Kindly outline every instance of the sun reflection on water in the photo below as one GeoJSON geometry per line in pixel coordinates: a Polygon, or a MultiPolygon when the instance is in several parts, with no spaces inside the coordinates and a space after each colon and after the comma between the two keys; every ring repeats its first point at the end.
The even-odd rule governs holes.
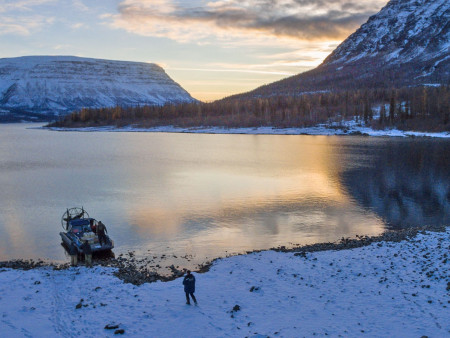
{"type": "Polygon", "coordinates": [[[22,125],[1,125],[0,130],[0,259],[44,257],[55,260],[67,259],[59,245],[60,217],[67,207],[84,206],[92,216],[104,222],[116,244],[115,252],[119,254],[133,249],[145,254],[194,255],[199,260],[234,253],[279,246],[333,241],[358,234],[371,235],[381,233],[392,221],[400,228],[402,218],[419,222],[447,221],[450,213],[448,165],[448,145],[445,141],[403,140],[311,136],[170,134],[156,133],[64,133],[27,129],[22,125]],[[414,173],[414,185],[406,179],[414,173]]]}

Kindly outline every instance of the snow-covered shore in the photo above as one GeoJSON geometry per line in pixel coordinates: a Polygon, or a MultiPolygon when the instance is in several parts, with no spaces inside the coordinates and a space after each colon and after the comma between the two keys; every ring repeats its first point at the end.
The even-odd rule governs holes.
{"type": "Polygon", "coordinates": [[[208,337],[281,336],[288,337],[315,336],[367,336],[442,337],[450,335],[449,308],[450,277],[449,268],[450,228],[443,232],[427,232],[402,242],[378,242],[365,247],[340,251],[327,251],[303,254],[270,251],[260,252],[217,260],[206,274],[196,274],[198,307],[185,305],[183,291],[180,278],[170,282],[147,283],[140,286],[124,283],[113,275],[115,269],[98,266],[92,269],[81,267],[59,270],[48,268],[25,270],[0,269],[0,324],[2,335],[6,337],[82,336],[86,337],[113,336],[115,330],[103,329],[108,324],[118,324],[127,336],[147,336],[166,337],[185,336],[208,337]]]}
{"type": "Polygon", "coordinates": [[[267,135],[324,135],[328,136],[337,135],[356,135],[394,137],[422,137],[445,138],[450,138],[450,132],[442,132],[438,133],[428,132],[404,131],[391,128],[392,129],[376,130],[359,123],[355,119],[339,123],[321,124],[313,127],[297,128],[282,128],[266,127],[244,128],[201,127],[186,127],[186,128],[171,126],[165,126],[146,128],[131,125],[122,127],[111,126],[93,127],[67,128],[62,128],[50,127],[46,129],[57,131],[99,132],[153,132],[176,133],[190,133],[213,134],[236,134],[267,135]]]}

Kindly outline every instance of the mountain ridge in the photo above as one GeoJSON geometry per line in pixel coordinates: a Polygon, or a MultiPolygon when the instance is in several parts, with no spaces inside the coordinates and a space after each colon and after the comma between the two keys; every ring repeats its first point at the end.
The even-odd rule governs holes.
{"type": "Polygon", "coordinates": [[[264,85],[249,92],[232,96],[230,98],[282,95],[300,95],[305,92],[332,91],[346,89],[402,87],[429,84],[440,84],[449,85],[450,78],[450,2],[443,0],[391,0],[376,14],[370,17],[368,21],[346,39],[316,68],[270,84],[264,85]]]}

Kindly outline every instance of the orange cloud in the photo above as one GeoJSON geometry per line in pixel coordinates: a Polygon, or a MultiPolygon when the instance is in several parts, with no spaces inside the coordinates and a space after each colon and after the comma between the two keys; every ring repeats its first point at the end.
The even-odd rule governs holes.
{"type": "Polygon", "coordinates": [[[142,35],[161,37],[165,37],[182,42],[204,42],[213,38],[222,41],[239,38],[246,39],[259,39],[279,37],[297,40],[342,40],[357,28],[372,14],[376,13],[386,1],[382,0],[364,2],[353,0],[225,0],[218,1],[186,3],[172,0],[124,0],[119,6],[119,14],[112,16],[114,26],[142,35]]]}

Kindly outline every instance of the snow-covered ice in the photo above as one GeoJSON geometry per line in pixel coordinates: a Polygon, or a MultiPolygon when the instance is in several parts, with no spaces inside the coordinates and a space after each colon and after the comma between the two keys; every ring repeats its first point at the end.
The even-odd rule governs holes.
{"type": "Polygon", "coordinates": [[[114,336],[114,330],[103,329],[108,324],[118,324],[127,336],[140,337],[144,336],[167,337],[191,336],[200,337],[258,337],[271,336],[290,337],[333,336],[358,337],[364,335],[382,337],[446,337],[450,336],[449,265],[450,229],[445,232],[427,232],[403,242],[381,242],[351,250],[307,253],[305,257],[291,253],[268,251],[217,260],[208,273],[196,274],[198,307],[185,305],[181,278],[168,282],[159,282],[137,286],[125,283],[113,276],[114,268],[97,267],[90,269],[79,267],[62,270],[39,268],[27,271],[6,269],[0,270],[0,331],[3,337],[81,337],[114,336]],[[241,309],[233,312],[236,305],[241,309]]]}

